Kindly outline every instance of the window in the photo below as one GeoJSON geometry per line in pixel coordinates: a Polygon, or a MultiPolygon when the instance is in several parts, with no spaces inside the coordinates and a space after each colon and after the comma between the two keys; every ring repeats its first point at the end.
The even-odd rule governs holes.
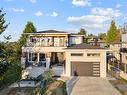
{"type": "Polygon", "coordinates": [[[37,53],[29,53],[29,61],[36,61],[37,59],[37,53]]]}
{"type": "Polygon", "coordinates": [[[40,52],[39,57],[40,61],[45,61],[45,54],[41,53],[40,52]]]}
{"type": "Polygon", "coordinates": [[[99,57],[100,55],[100,53],[87,53],[87,56],[95,57],[99,57]]]}
{"type": "Polygon", "coordinates": [[[71,56],[83,56],[83,53],[71,53],[71,56]]]}
{"type": "Polygon", "coordinates": [[[36,61],[37,59],[37,53],[32,53],[32,61],[36,61]]]}

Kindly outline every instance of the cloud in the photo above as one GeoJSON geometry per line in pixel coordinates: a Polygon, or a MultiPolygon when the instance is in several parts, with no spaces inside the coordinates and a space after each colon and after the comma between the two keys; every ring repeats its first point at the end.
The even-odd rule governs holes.
{"type": "Polygon", "coordinates": [[[44,14],[40,11],[37,11],[34,15],[38,16],[42,16],[44,14]]]}
{"type": "Polygon", "coordinates": [[[12,8],[5,8],[9,10],[9,11],[18,12],[24,12],[26,10],[22,9],[12,8]]]}
{"type": "Polygon", "coordinates": [[[111,8],[98,8],[96,7],[91,10],[92,14],[97,15],[105,16],[112,17],[118,17],[122,15],[123,14],[119,11],[121,10],[114,10],[111,8]]]}
{"type": "Polygon", "coordinates": [[[117,8],[121,7],[121,4],[117,4],[116,7],[117,8]]]}
{"type": "Polygon", "coordinates": [[[54,12],[50,15],[54,17],[58,16],[58,13],[57,12],[54,12]]]}
{"type": "Polygon", "coordinates": [[[74,17],[76,16],[71,16],[67,18],[67,21],[72,24],[84,27],[89,30],[93,30],[94,29],[99,30],[103,30],[107,27],[106,22],[110,20],[110,18],[105,16],[101,16],[91,15],[83,15],[85,16],[74,17]]]}
{"type": "Polygon", "coordinates": [[[91,6],[91,0],[72,0],[72,3],[73,5],[82,7],[91,6]]]}

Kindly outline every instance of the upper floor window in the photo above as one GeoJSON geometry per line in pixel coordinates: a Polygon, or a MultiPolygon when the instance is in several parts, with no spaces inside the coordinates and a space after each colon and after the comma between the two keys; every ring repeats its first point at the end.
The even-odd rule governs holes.
{"type": "Polygon", "coordinates": [[[83,56],[83,53],[71,53],[71,56],[83,56]]]}
{"type": "Polygon", "coordinates": [[[87,53],[87,56],[95,57],[99,57],[100,55],[100,53],[87,53]]]}

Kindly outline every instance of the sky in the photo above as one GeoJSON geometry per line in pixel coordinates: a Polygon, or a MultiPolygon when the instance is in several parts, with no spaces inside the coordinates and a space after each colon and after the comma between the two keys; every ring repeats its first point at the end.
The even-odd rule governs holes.
{"type": "Polygon", "coordinates": [[[27,22],[28,21],[32,21],[38,32],[39,31],[48,30],[52,29],[69,32],[72,33],[76,33],[82,28],[86,29],[88,34],[92,33],[93,34],[98,35],[96,34],[106,32],[109,28],[112,19],[114,19],[116,22],[117,27],[122,26],[125,21],[127,21],[127,0],[0,0],[0,8],[3,8],[5,13],[6,13],[5,18],[7,23],[10,23],[8,28],[7,28],[5,32],[0,35],[0,41],[4,41],[3,36],[6,36],[11,35],[11,41],[17,41],[19,38],[27,22]]]}

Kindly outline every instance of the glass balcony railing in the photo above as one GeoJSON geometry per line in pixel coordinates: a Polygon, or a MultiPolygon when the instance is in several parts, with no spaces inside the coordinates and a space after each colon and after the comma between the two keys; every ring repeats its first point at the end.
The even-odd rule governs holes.
{"type": "Polygon", "coordinates": [[[56,43],[45,43],[35,42],[37,43],[33,42],[29,42],[24,46],[27,47],[36,47],[40,46],[45,47],[66,47],[67,45],[67,43],[58,43],[60,44],[56,43]]]}

